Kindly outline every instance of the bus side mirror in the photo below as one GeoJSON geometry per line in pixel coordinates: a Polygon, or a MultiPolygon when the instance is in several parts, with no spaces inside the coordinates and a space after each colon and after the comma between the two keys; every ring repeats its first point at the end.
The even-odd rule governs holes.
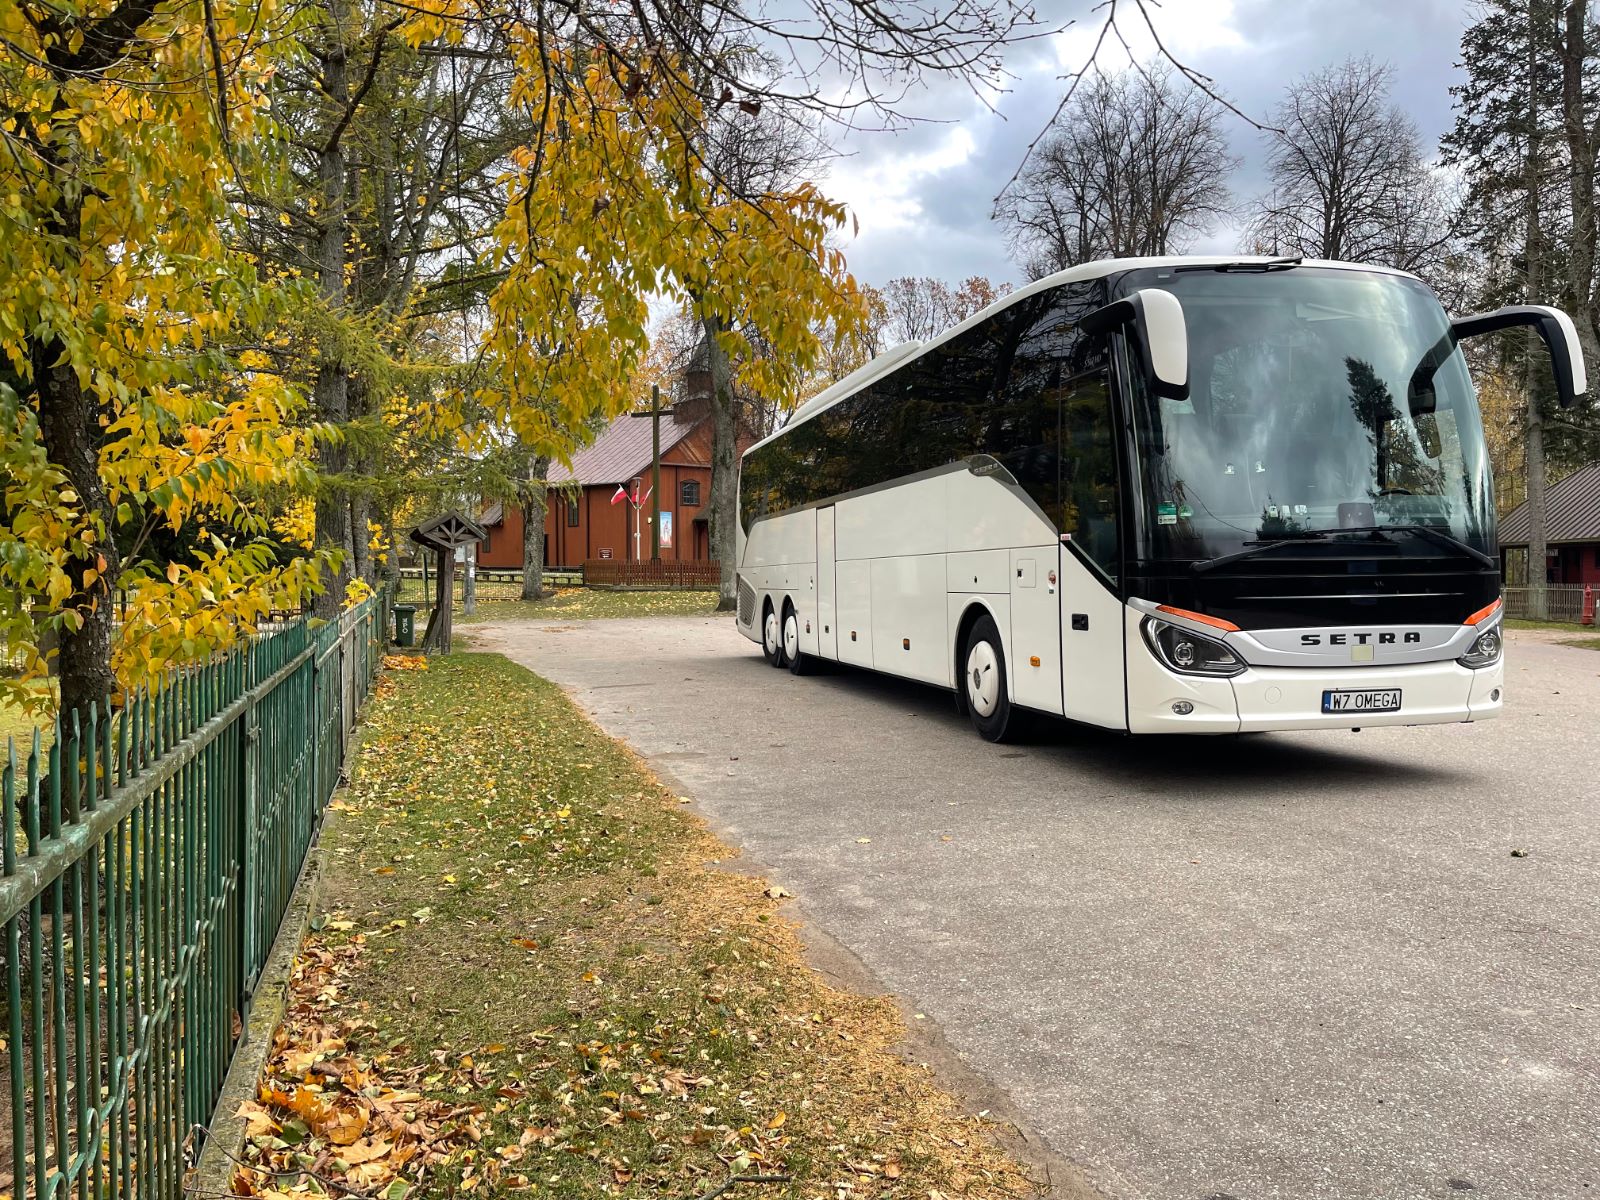
{"type": "Polygon", "coordinates": [[[1518,326],[1533,326],[1550,352],[1559,401],[1563,407],[1570,407],[1588,388],[1585,365],[1576,330],[1569,316],[1557,308],[1540,305],[1512,305],[1486,313],[1451,320],[1451,331],[1456,341],[1518,326]]]}
{"type": "Polygon", "coordinates": [[[1137,345],[1144,373],[1156,394],[1176,400],[1187,399],[1189,392],[1188,343],[1185,317],[1180,301],[1169,292],[1158,289],[1143,289],[1087,314],[1080,322],[1080,328],[1093,335],[1132,324],[1135,328],[1137,345]]]}

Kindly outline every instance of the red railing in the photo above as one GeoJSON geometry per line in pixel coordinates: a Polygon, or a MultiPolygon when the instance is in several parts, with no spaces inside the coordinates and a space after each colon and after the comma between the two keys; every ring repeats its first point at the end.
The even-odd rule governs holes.
{"type": "Polygon", "coordinates": [[[680,588],[710,588],[718,586],[720,579],[720,564],[715,561],[684,561],[668,560],[639,562],[608,559],[590,559],[583,563],[584,584],[592,586],[622,586],[680,588]]]}

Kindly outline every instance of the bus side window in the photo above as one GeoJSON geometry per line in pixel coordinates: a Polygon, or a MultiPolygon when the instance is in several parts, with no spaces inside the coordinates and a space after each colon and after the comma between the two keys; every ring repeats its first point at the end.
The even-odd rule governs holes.
{"type": "Polygon", "coordinates": [[[1117,478],[1108,370],[1102,368],[1081,374],[1064,382],[1061,395],[1063,438],[1063,528],[1072,535],[1072,539],[1114,582],[1118,577],[1117,478]]]}

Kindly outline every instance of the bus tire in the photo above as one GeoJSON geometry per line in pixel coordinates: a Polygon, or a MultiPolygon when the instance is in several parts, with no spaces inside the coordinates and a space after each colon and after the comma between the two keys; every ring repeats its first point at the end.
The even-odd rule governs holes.
{"type": "Polygon", "coordinates": [[[985,615],[975,623],[968,636],[962,655],[961,692],[969,716],[979,735],[990,742],[1001,742],[1007,739],[1013,727],[1012,706],[1009,700],[1004,651],[998,629],[992,617],[985,615]]]}
{"type": "Polygon", "coordinates": [[[791,601],[786,600],[784,604],[782,627],[783,649],[791,675],[801,676],[810,674],[812,669],[812,658],[805,654],[800,647],[799,617],[791,601]]]}
{"type": "Polygon", "coordinates": [[[769,600],[765,604],[763,614],[763,653],[769,665],[779,669],[786,665],[783,648],[781,625],[777,614],[769,600]]]}

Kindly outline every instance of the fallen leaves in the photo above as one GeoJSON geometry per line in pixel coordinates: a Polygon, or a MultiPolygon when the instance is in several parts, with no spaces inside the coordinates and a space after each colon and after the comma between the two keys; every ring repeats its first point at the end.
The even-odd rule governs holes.
{"type": "Polygon", "coordinates": [[[320,1195],[353,1189],[370,1196],[397,1184],[399,1191],[384,1191],[383,1200],[397,1200],[430,1172],[482,1138],[483,1107],[427,1098],[417,1087],[427,1068],[423,1065],[400,1066],[387,1056],[367,1057],[350,1052],[350,1044],[372,1031],[364,1022],[341,1017],[341,979],[359,962],[365,943],[358,938],[337,948],[312,939],[293,967],[288,1014],[278,1030],[255,1099],[239,1109],[246,1122],[245,1164],[236,1169],[232,1185],[237,1196],[279,1200],[302,1194],[320,1195]]]}
{"type": "Polygon", "coordinates": [[[810,969],[777,903],[791,896],[782,886],[715,868],[730,856],[625,750],[592,727],[556,688],[493,656],[437,657],[426,671],[392,675],[395,691],[371,704],[345,807],[323,834],[338,911],[323,919],[297,974],[288,1023],[247,1121],[255,1179],[245,1181],[262,1200],[444,1200],[581,1200],[695,1197],[742,1173],[791,1177],[794,1200],[923,1200],[933,1192],[968,1200],[1029,1195],[1027,1180],[919,1069],[894,1053],[905,1032],[892,1002],[833,990],[810,969]]]}
{"type": "Polygon", "coordinates": [[[428,667],[428,660],[425,656],[417,655],[385,654],[381,658],[383,669],[394,671],[426,671],[428,667]]]}

